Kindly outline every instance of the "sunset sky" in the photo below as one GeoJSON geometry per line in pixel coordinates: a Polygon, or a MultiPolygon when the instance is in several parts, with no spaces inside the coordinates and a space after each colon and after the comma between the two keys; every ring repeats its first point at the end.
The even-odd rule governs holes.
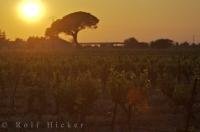
{"type": "Polygon", "coordinates": [[[79,35],[79,42],[108,41],[122,41],[127,38],[134,36],[140,41],[148,41],[154,40],[158,38],[170,38],[177,41],[181,42],[186,41],[192,41],[192,36],[195,35],[196,37],[196,41],[200,42],[200,0],[41,0],[44,7],[44,14],[38,21],[34,22],[28,22],[21,19],[17,10],[17,6],[23,0],[0,0],[0,11],[1,15],[0,22],[0,29],[4,30],[10,39],[14,39],[18,37],[26,39],[29,36],[37,35],[40,36],[44,35],[45,29],[50,26],[51,22],[55,19],[60,18],[63,16],[76,11],[82,11],[89,12],[99,18],[100,22],[97,29],[93,30],[89,30],[81,31],[79,35]]]}

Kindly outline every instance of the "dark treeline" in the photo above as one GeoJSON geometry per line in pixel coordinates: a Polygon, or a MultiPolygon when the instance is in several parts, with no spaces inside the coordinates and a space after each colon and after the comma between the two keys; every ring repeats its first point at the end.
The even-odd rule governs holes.
{"type": "MultiPolygon", "coordinates": [[[[120,42],[120,44],[113,42],[103,42],[105,43],[98,42],[100,43],[96,42],[92,43],[93,42],[85,43],[80,43],[79,47],[86,48],[123,48],[142,49],[149,49],[147,48],[155,49],[159,49],[178,48],[200,48],[200,43],[191,43],[187,42],[179,43],[174,41],[170,39],[158,39],[149,43],[147,42],[140,42],[136,39],[133,37],[129,37],[131,38],[126,39],[122,42],[120,42]]],[[[44,37],[34,36],[30,37],[26,40],[20,39],[21,38],[17,38],[13,41],[9,40],[6,36],[5,32],[0,31],[0,48],[68,48],[73,47],[73,42],[69,42],[62,39],[58,37],[54,37],[50,38],[44,37]]]]}
{"type": "Polygon", "coordinates": [[[51,25],[50,27],[46,28],[45,35],[44,37],[34,36],[29,37],[27,40],[25,40],[18,38],[14,41],[10,41],[6,36],[5,32],[0,31],[0,47],[6,47],[19,48],[23,47],[30,48],[54,48],[73,47],[84,48],[82,47],[109,48],[134,48],[138,49],[149,48],[157,49],[176,48],[200,48],[200,44],[187,42],[179,43],[170,39],[161,38],[156,40],[149,43],[145,42],[139,42],[135,37],[131,37],[127,39],[126,39],[122,42],[108,42],[104,43],[100,42],[96,43],[97,42],[91,43],[86,43],[82,44],[78,42],[78,33],[83,30],[88,28],[92,29],[96,29],[98,24],[100,20],[95,16],[91,14],[86,12],[79,11],[67,15],[60,19],[55,20],[51,25]],[[71,40],[67,41],[61,37],[62,33],[65,36],[70,36],[71,40]]]}

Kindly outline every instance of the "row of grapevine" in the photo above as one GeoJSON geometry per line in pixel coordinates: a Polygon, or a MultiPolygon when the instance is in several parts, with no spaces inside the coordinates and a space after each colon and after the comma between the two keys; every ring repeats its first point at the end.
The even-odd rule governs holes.
{"type": "MultiPolygon", "coordinates": [[[[123,118],[126,125],[126,131],[133,131],[134,121],[138,111],[146,112],[152,107],[150,103],[153,96],[158,92],[168,99],[169,104],[176,112],[180,110],[185,111],[188,107],[188,101],[191,96],[191,91],[194,86],[194,80],[199,78],[200,66],[200,57],[193,55],[185,56],[178,54],[170,55],[135,55],[122,53],[109,55],[92,55],[92,53],[70,54],[46,52],[18,51],[14,51],[13,53],[3,52],[0,55],[0,115],[8,117],[18,116],[21,115],[20,118],[27,116],[31,118],[36,116],[41,120],[47,115],[57,116],[61,119],[66,118],[75,121],[79,121],[85,123],[96,121],[99,113],[99,117],[104,114],[99,109],[105,109],[106,113],[111,113],[111,116],[109,116],[111,129],[115,131],[119,121],[117,117],[123,118]],[[99,106],[98,102],[105,102],[99,106]]],[[[195,120],[191,127],[199,127],[195,120]]],[[[184,111],[183,115],[188,113],[184,111]]]]}

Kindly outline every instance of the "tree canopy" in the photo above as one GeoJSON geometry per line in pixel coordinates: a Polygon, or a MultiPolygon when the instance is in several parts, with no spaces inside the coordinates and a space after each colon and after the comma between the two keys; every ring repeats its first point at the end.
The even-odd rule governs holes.
{"type": "Polygon", "coordinates": [[[125,40],[124,41],[125,47],[133,47],[137,46],[139,42],[138,43],[138,39],[137,41],[134,37],[130,37],[132,38],[129,38],[125,40]]]}
{"type": "Polygon", "coordinates": [[[148,48],[148,43],[143,42],[139,42],[138,40],[133,37],[129,38],[124,40],[124,47],[129,48],[148,48]]]}
{"type": "Polygon", "coordinates": [[[51,27],[49,28],[47,28],[46,33],[45,35],[49,37],[56,37],[60,34],[58,33],[64,33],[73,37],[73,41],[76,47],[77,46],[79,45],[78,42],[77,38],[78,32],[84,29],[89,28],[97,28],[97,24],[99,23],[99,19],[91,14],[86,12],[78,11],[80,12],[75,12],[67,15],[62,18],[63,19],[58,19],[52,23],[51,27]]]}
{"type": "Polygon", "coordinates": [[[174,44],[173,40],[167,39],[158,39],[158,40],[151,42],[151,46],[152,48],[163,49],[172,47],[174,44]]]}

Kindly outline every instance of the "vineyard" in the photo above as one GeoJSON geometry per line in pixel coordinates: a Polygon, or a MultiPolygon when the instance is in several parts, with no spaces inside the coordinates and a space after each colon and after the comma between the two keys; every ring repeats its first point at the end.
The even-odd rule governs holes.
{"type": "MultiPolygon", "coordinates": [[[[0,51],[0,121],[25,121],[29,120],[42,121],[67,121],[84,123],[84,127],[80,129],[41,129],[41,131],[56,132],[70,131],[91,132],[185,132],[196,132],[200,131],[200,81],[199,77],[200,73],[200,52],[194,50],[175,50],[155,50],[149,49],[145,50],[111,49],[79,49],[53,50],[5,49],[0,51]]],[[[0,128],[0,131],[31,132],[35,130],[30,128],[24,129],[20,129],[10,128],[6,129],[0,128]]]]}

